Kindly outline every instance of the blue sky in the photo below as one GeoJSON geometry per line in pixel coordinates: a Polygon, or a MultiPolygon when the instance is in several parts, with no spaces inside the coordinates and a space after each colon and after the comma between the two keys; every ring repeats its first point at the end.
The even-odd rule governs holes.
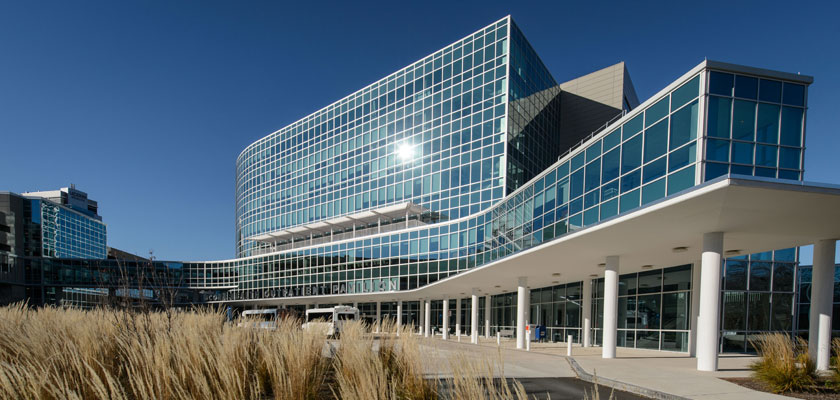
{"type": "Polygon", "coordinates": [[[837,155],[840,145],[836,95],[840,90],[838,74],[840,29],[834,19],[840,12],[835,2],[623,2],[619,3],[579,2],[352,2],[289,4],[283,2],[129,1],[0,2],[0,189],[16,192],[53,189],[74,183],[100,202],[100,212],[108,225],[109,245],[141,254],[153,250],[157,258],[192,260],[226,259],[234,256],[234,160],[246,145],[510,13],[559,82],[625,60],[640,98],[645,99],[706,58],[815,76],[810,92],[807,125],[806,180],[840,183],[837,155]]]}

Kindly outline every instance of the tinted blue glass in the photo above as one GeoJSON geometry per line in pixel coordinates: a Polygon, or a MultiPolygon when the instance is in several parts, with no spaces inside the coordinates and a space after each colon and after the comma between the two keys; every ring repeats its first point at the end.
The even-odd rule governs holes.
{"type": "Polygon", "coordinates": [[[589,162],[593,160],[598,157],[601,153],[601,141],[591,144],[586,150],[586,162],[589,162]]]}
{"type": "Polygon", "coordinates": [[[730,118],[731,114],[732,100],[728,98],[724,98],[713,96],[709,96],[708,117],[708,136],[715,137],[730,138],[730,118]]]}
{"type": "Polygon", "coordinates": [[[568,208],[570,216],[572,214],[574,214],[580,212],[583,208],[583,203],[582,198],[578,198],[578,199],[571,201],[568,208]]]}
{"type": "Polygon", "coordinates": [[[641,170],[637,170],[633,172],[623,176],[620,180],[621,184],[621,192],[624,193],[636,188],[640,186],[641,182],[641,170]]]}
{"type": "Polygon", "coordinates": [[[699,76],[697,76],[690,81],[674,91],[671,95],[671,111],[675,110],[698,96],[699,86],[699,76]]]}
{"type": "Polygon", "coordinates": [[[758,109],[756,139],[758,142],[771,143],[775,144],[778,143],[779,119],[780,113],[780,109],[779,105],[760,103],[758,109]]]}
{"type": "Polygon", "coordinates": [[[712,71],[709,77],[710,80],[709,85],[709,93],[716,94],[726,96],[732,96],[733,82],[733,75],[731,74],[712,71]]]}
{"type": "Polygon", "coordinates": [[[692,144],[671,152],[669,156],[669,161],[668,171],[672,172],[696,161],[696,144],[692,142],[692,144]]]}
{"type": "Polygon", "coordinates": [[[714,161],[729,162],[729,140],[709,139],[707,140],[706,159],[709,160],[714,161]]]}
{"type": "Polygon", "coordinates": [[[733,117],[732,138],[735,139],[754,141],[755,125],[755,114],[756,104],[755,102],[740,100],[735,100],[733,108],[733,117]]]}
{"type": "Polygon", "coordinates": [[[800,156],[801,152],[800,149],[793,148],[781,147],[779,153],[779,167],[783,168],[794,169],[800,169],[800,156]]]}
{"type": "Polygon", "coordinates": [[[752,176],[753,174],[753,167],[751,166],[737,165],[731,165],[730,170],[731,174],[736,175],[743,175],[752,176]]]}
{"type": "Polygon", "coordinates": [[[752,143],[734,142],[732,144],[732,163],[749,164],[753,164],[753,150],[754,146],[752,143]]]}
{"type": "Polygon", "coordinates": [[[803,110],[799,108],[789,107],[782,107],[780,138],[780,144],[799,147],[801,146],[802,128],[803,110]]]}
{"type": "Polygon", "coordinates": [[[600,208],[601,213],[600,218],[602,220],[609,218],[618,214],[618,199],[615,199],[602,204],[600,208]]]}
{"type": "Polygon", "coordinates": [[[583,193],[584,181],[584,170],[579,170],[571,175],[570,180],[571,184],[570,185],[570,197],[574,198],[581,195],[583,193]]]}
{"type": "Polygon", "coordinates": [[[576,156],[572,158],[571,163],[571,171],[574,171],[579,168],[583,166],[585,162],[585,154],[586,153],[582,152],[576,156]]]}
{"type": "Polygon", "coordinates": [[[622,136],[624,140],[625,140],[637,133],[641,131],[643,127],[643,113],[640,114],[624,124],[622,129],[623,131],[622,136]]]}
{"type": "Polygon", "coordinates": [[[619,144],[620,144],[621,140],[621,128],[619,128],[614,131],[606,136],[603,140],[603,146],[604,152],[614,147],[619,144]]]}
{"type": "Polygon", "coordinates": [[[693,166],[668,176],[668,195],[670,195],[694,186],[695,178],[695,168],[693,166]]]}
{"type": "Polygon", "coordinates": [[[617,148],[604,154],[602,158],[602,182],[608,182],[615,178],[619,176],[620,170],[620,148],[617,148]]]}
{"type": "Polygon", "coordinates": [[[710,163],[706,163],[705,170],[705,180],[708,181],[728,173],[728,164],[710,163]]]}
{"type": "Polygon", "coordinates": [[[665,196],[666,179],[661,179],[658,181],[654,182],[647,185],[642,188],[642,199],[641,204],[644,205],[657,200],[665,196]]]}
{"type": "Polygon", "coordinates": [[[645,135],[644,152],[644,161],[648,162],[666,153],[667,145],[667,137],[668,121],[665,120],[645,130],[644,137],[645,135]]]}
{"type": "Polygon", "coordinates": [[[776,177],[776,170],[772,168],[766,168],[756,167],[755,170],[755,176],[774,178],[776,177]]]}
{"type": "Polygon", "coordinates": [[[600,195],[599,190],[594,190],[592,191],[587,193],[583,196],[584,200],[584,208],[588,208],[592,206],[597,204],[600,200],[600,195]]]}
{"type": "Polygon", "coordinates": [[[804,95],[805,87],[802,85],[790,83],[785,82],[783,89],[783,103],[789,105],[804,106],[804,95]]]}
{"type": "Polygon", "coordinates": [[[586,165],[585,172],[585,191],[592,190],[600,185],[600,160],[596,160],[586,165]]]}
{"type": "Polygon", "coordinates": [[[777,103],[781,102],[781,92],[782,86],[781,82],[777,81],[761,79],[760,84],[759,96],[761,101],[772,102],[777,103]]]}
{"type": "Polygon", "coordinates": [[[625,142],[622,146],[622,173],[626,173],[640,166],[641,165],[642,149],[642,135],[639,135],[625,142]]]}
{"type": "Polygon", "coordinates": [[[777,157],[777,146],[761,145],[756,145],[756,157],[755,164],[758,166],[776,167],[777,157]]]}
{"type": "Polygon", "coordinates": [[[620,212],[623,213],[638,207],[640,203],[640,189],[636,189],[628,193],[622,195],[620,199],[620,212]]]}
{"type": "Polygon", "coordinates": [[[598,215],[599,210],[597,206],[593,208],[588,210],[584,212],[584,225],[587,226],[595,223],[598,222],[598,215]]]}
{"type": "Polygon", "coordinates": [[[667,96],[662,99],[653,105],[648,108],[645,112],[645,125],[646,127],[650,126],[668,114],[669,110],[669,97],[667,96]]]}
{"type": "Polygon", "coordinates": [[[758,79],[756,78],[739,75],[736,75],[735,82],[735,97],[738,97],[750,99],[756,99],[757,95],[758,83],[758,79]]]}
{"type": "Polygon", "coordinates": [[[671,116],[670,136],[669,149],[672,150],[696,138],[697,134],[697,121],[698,103],[695,101],[690,105],[678,111],[671,116]]]}
{"type": "Polygon", "coordinates": [[[798,171],[780,170],[778,172],[778,178],[781,179],[798,180],[800,179],[800,175],[798,171]]]}
{"type": "Polygon", "coordinates": [[[666,169],[666,158],[662,158],[648,164],[643,167],[643,182],[646,183],[665,175],[666,169]]]}
{"type": "Polygon", "coordinates": [[[620,181],[616,180],[612,182],[604,185],[601,190],[601,201],[605,201],[614,197],[618,195],[619,191],[619,182],[620,181]]]}

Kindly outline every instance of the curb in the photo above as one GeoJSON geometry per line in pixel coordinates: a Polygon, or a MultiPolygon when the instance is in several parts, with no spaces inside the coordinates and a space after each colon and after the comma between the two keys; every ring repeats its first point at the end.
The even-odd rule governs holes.
{"type": "Polygon", "coordinates": [[[571,357],[565,357],[569,363],[572,369],[580,380],[596,384],[605,386],[658,400],[689,400],[688,398],[667,393],[639,386],[610,379],[596,376],[587,372],[571,357]]]}

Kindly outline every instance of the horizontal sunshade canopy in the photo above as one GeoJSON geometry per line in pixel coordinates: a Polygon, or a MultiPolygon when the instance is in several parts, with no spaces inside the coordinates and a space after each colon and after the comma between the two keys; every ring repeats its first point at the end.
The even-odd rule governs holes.
{"type": "Polygon", "coordinates": [[[289,240],[295,238],[308,237],[311,235],[327,233],[333,230],[342,230],[351,228],[354,226],[371,224],[376,223],[382,220],[387,220],[409,216],[417,216],[428,212],[431,210],[411,202],[402,203],[364,211],[327,220],[310,223],[255,236],[248,238],[248,240],[271,243],[276,241],[285,240],[289,240]]]}

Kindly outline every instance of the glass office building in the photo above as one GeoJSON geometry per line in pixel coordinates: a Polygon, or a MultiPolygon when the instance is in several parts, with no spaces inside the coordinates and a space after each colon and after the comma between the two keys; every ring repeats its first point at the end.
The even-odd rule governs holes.
{"type": "MultiPolygon", "coordinates": [[[[181,287],[196,290],[195,301],[239,306],[335,304],[357,296],[365,316],[398,315],[396,295],[402,295],[401,321],[421,323],[423,296],[405,297],[442,283],[471,279],[466,276],[571,238],[605,228],[625,217],[644,214],[674,199],[688,198],[729,178],[756,183],[802,183],[805,132],[804,128],[810,77],[704,60],[640,105],[623,63],[564,84],[556,82],[510,17],[506,17],[360,90],[251,144],[236,158],[236,259],[220,261],[153,264],[177,273],[181,287]],[[607,100],[596,97],[607,87],[612,88],[607,100]]],[[[750,335],[768,331],[797,332],[798,273],[794,249],[754,254],[731,253],[723,266],[721,350],[745,351],[750,335]]],[[[617,345],[688,352],[700,265],[691,260],[667,265],[647,265],[619,276],[617,345]]],[[[603,273],[566,278],[566,272],[528,293],[530,322],[547,326],[549,340],[583,340],[586,320],[591,319],[592,343],[601,343],[605,295],[603,273]]],[[[517,294],[493,282],[483,289],[477,324],[492,334],[516,328],[517,294]]],[[[80,285],[96,273],[92,263],[51,260],[42,262],[43,285],[80,285]]],[[[443,316],[443,298],[431,298],[432,325],[471,329],[472,304],[463,293],[448,300],[449,315],[443,316]]]]}

